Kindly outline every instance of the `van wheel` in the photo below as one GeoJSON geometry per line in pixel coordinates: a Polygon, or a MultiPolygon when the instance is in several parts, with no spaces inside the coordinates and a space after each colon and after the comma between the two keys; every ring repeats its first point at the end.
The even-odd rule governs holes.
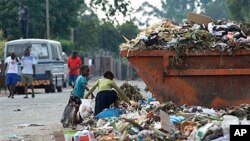
{"type": "Polygon", "coordinates": [[[58,87],[57,88],[57,92],[62,92],[62,87],[60,86],[58,87]]]}
{"type": "Polygon", "coordinates": [[[55,93],[55,86],[53,84],[49,87],[51,88],[51,93],[55,93]]]}
{"type": "Polygon", "coordinates": [[[51,89],[50,86],[46,86],[45,89],[45,93],[50,93],[51,89]]]}

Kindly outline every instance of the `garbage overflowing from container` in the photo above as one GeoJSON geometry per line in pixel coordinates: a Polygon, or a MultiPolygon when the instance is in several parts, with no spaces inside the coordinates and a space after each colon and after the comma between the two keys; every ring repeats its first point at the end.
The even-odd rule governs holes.
{"type": "MultiPolygon", "coordinates": [[[[70,141],[74,138],[74,141],[92,141],[96,140],[103,141],[129,141],[133,140],[140,141],[148,141],[155,140],[153,141],[180,140],[201,140],[210,141],[229,140],[229,129],[230,125],[250,125],[250,104],[243,104],[239,106],[234,106],[223,109],[215,110],[212,108],[208,108],[200,106],[186,106],[188,105],[177,106],[172,102],[161,103],[152,97],[146,99],[142,97],[141,99],[131,100],[131,105],[127,105],[121,101],[119,108],[114,108],[106,109],[94,117],[94,115],[89,112],[88,116],[81,115],[84,120],[82,123],[78,124],[76,130],[72,131],[64,131],[64,137],[66,141],[70,141]]],[[[136,86],[133,86],[126,82],[122,87],[129,89],[134,89],[138,90],[136,86]]],[[[90,104],[84,106],[92,107],[90,104]]],[[[137,90],[135,93],[140,94],[137,90]]],[[[82,111],[83,113],[90,110],[82,111]]]]}
{"type": "Polygon", "coordinates": [[[237,23],[232,21],[228,22],[223,21],[211,22],[206,25],[192,24],[186,24],[182,26],[176,25],[171,22],[172,21],[164,20],[163,21],[155,24],[143,30],[139,33],[135,39],[128,40],[125,36],[126,43],[122,43],[120,46],[120,50],[148,50],[153,49],[174,50],[179,53],[184,53],[188,50],[201,50],[206,49],[224,51],[231,53],[236,50],[242,48],[249,50],[250,48],[250,29],[247,23],[237,23]]]}
{"type": "Polygon", "coordinates": [[[233,21],[213,21],[207,16],[192,13],[187,15],[189,23],[178,25],[168,20],[164,20],[149,27],[143,30],[133,39],[127,39],[124,35],[125,43],[120,44],[120,55],[127,58],[128,61],[148,87],[150,92],[155,96],[157,100],[163,102],[172,101],[179,106],[184,104],[191,105],[199,105],[211,108],[220,108],[227,107],[244,103],[250,104],[250,91],[247,89],[250,82],[250,63],[248,63],[250,52],[250,23],[240,23],[233,21]]]}

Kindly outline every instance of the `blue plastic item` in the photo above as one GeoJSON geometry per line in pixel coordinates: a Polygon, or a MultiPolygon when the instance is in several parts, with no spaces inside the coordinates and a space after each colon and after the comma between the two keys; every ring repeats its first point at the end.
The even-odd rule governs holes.
{"type": "Polygon", "coordinates": [[[147,103],[149,104],[151,102],[156,101],[156,99],[152,97],[151,97],[147,99],[147,103]]]}
{"type": "Polygon", "coordinates": [[[171,124],[180,123],[183,121],[184,121],[185,118],[182,116],[180,116],[170,115],[170,122],[171,124]]]}
{"type": "Polygon", "coordinates": [[[94,117],[97,119],[109,118],[114,117],[119,117],[120,114],[122,114],[122,110],[117,108],[113,108],[111,109],[107,109],[101,112],[94,117]]]}

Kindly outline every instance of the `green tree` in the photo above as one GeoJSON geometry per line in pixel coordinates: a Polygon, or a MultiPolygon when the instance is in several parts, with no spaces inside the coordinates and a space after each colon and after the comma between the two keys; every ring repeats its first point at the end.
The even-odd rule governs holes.
{"type": "Polygon", "coordinates": [[[216,20],[221,19],[227,19],[228,17],[227,11],[226,8],[226,0],[161,0],[161,7],[156,7],[151,4],[147,2],[144,2],[142,6],[138,9],[137,8],[137,12],[143,12],[143,15],[148,15],[149,18],[146,21],[146,23],[143,23],[139,20],[135,18],[133,19],[141,25],[148,25],[148,22],[152,19],[149,17],[156,17],[160,19],[169,19],[175,22],[180,23],[185,19],[188,12],[195,12],[195,13],[199,12],[206,15],[210,16],[214,19],[216,20]]]}
{"type": "Polygon", "coordinates": [[[250,22],[250,10],[249,5],[250,7],[250,1],[248,0],[227,0],[227,5],[229,14],[229,18],[235,20],[245,22],[250,22]]]}
{"type": "Polygon", "coordinates": [[[109,22],[106,22],[101,25],[100,26],[98,32],[99,30],[99,47],[107,51],[109,51],[113,52],[118,53],[119,48],[118,47],[120,42],[119,37],[121,36],[116,29],[113,24],[109,22]]]}
{"type": "MultiPolygon", "coordinates": [[[[79,12],[80,8],[84,5],[84,0],[49,0],[50,27],[51,34],[52,38],[61,37],[69,37],[70,27],[75,27],[77,19],[80,13],[79,12]]],[[[3,32],[3,36],[9,40],[19,38],[21,34],[18,26],[18,9],[19,5],[17,0],[0,0],[0,28],[3,32]]],[[[25,4],[29,10],[29,38],[46,38],[46,5],[45,0],[23,0],[25,4]]]]}
{"type": "MultiPolygon", "coordinates": [[[[139,31],[138,27],[131,21],[129,21],[121,25],[117,26],[117,30],[119,31],[120,35],[123,35],[129,39],[131,39],[135,38],[139,31]]],[[[122,40],[121,42],[123,42],[122,40]]]]}
{"type": "Polygon", "coordinates": [[[12,39],[20,37],[20,34],[18,28],[18,13],[17,15],[18,9],[18,1],[14,0],[1,0],[0,3],[0,31],[1,29],[3,33],[3,37],[8,39],[12,39]]]}
{"type": "Polygon", "coordinates": [[[215,0],[217,1],[213,1],[207,2],[203,4],[204,6],[204,10],[203,14],[207,15],[211,17],[212,17],[213,20],[226,19],[224,20],[228,19],[228,14],[227,10],[226,6],[227,8],[226,0],[215,0]]]}
{"type": "Polygon", "coordinates": [[[99,21],[97,16],[92,13],[89,15],[85,15],[80,17],[82,18],[79,18],[79,24],[76,26],[74,36],[74,44],[76,49],[85,52],[94,52],[97,50],[98,50],[99,45],[98,40],[98,28],[100,25],[100,21],[99,21]]]}
{"type": "Polygon", "coordinates": [[[122,16],[124,17],[130,15],[130,13],[132,9],[130,6],[131,3],[130,0],[111,0],[113,1],[107,0],[91,0],[90,2],[90,6],[95,9],[100,9],[104,12],[105,12],[106,17],[108,22],[112,22],[115,21],[117,22],[116,16],[122,16]]]}
{"type": "MultiPolygon", "coordinates": [[[[142,5],[137,11],[138,12],[142,11],[144,16],[145,15],[156,17],[160,19],[162,18],[169,19],[175,22],[181,23],[184,18],[185,20],[187,12],[191,12],[196,10],[194,1],[186,0],[161,0],[161,7],[162,8],[156,7],[147,2],[144,2],[142,5]]],[[[139,22],[141,25],[144,24],[139,22]]],[[[134,19],[137,21],[140,21],[138,20],[134,19]]],[[[148,22],[147,20],[146,22],[148,22]]]]}

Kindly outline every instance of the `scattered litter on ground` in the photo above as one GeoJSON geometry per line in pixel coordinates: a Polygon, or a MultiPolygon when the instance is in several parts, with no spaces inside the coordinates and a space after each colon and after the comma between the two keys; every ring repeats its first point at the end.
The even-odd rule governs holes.
{"type": "Polygon", "coordinates": [[[15,109],[14,112],[19,111],[21,111],[21,109],[17,108],[19,109],[15,109]]]}
{"type": "MultiPolygon", "coordinates": [[[[101,117],[94,117],[93,112],[89,112],[89,116],[84,116],[83,122],[77,125],[76,130],[64,131],[65,140],[70,141],[74,138],[76,140],[81,138],[85,138],[93,141],[97,140],[104,141],[108,140],[121,141],[128,141],[132,140],[143,141],[152,140],[157,141],[170,140],[203,140],[207,141],[214,140],[228,140],[229,136],[229,125],[238,124],[250,125],[250,104],[243,104],[238,106],[234,106],[223,109],[216,109],[199,106],[189,106],[185,105],[179,106],[170,101],[165,103],[161,103],[152,97],[147,99],[141,97],[141,99],[132,100],[130,96],[131,105],[124,105],[122,101],[118,108],[112,108],[104,110],[101,114],[101,117]]],[[[89,107],[91,107],[90,103],[89,107]]]]}
{"type": "Polygon", "coordinates": [[[46,125],[38,124],[20,124],[18,125],[14,125],[15,127],[20,128],[26,127],[37,126],[44,126],[46,125]]]}

